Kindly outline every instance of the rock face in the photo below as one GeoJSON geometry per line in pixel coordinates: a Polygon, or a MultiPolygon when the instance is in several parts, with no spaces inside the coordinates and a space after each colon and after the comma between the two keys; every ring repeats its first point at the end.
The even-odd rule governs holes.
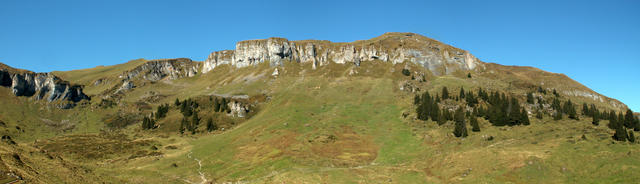
{"type": "Polygon", "coordinates": [[[143,85],[144,81],[156,82],[165,79],[172,80],[185,77],[193,77],[198,73],[199,63],[198,63],[186,58],[178,58],[176,59],[164,59],[148,61],[141,65],[131,70],[125,72],[118,77],[122,79],[122,84],[115,89],[115,93],[132,89],[136,87],[136,85],[143,85]]]}
{"type": "Polygon", "coordinates": [[[196,75],[198,71],[198,63],[186,58],[179,58],[175,59],[167,59],[155,60],[149,61],[137,67],[132,70],[126,72],[119,77],[125,80],[131,80],[135,79],[140,78],[151,81],[158,81],[162,79],[167,78],[171,80],[180,78],[185,77],[192,77],[196,75]]]}
{"type": "Polygon", "coordinates": [[[248,111],[249,111],[249,107],[245,105],[244,106],[241,102],[233,101],[232,101],[227,104],[231,111],[229,114],[230,115],[236,117],[245,117],[248,111]]]}
{"type": "Polygon", "coordinates": [[[313,68],[326,65],[330,62],[342,64],[350,63],[358,65],[362,62],[377,60],[396,64],[408,61],[424,66],[436,74],[450,73],[457,70],[472,70],[483,63],[467,51],[461,50],[417,34],[409,33],[387,33],[379,37],[370,40],[347,43],[335,43],[327,41],[308,40],[300,41],[289,41],[283,38],[271,38],[267,39],[242,41],[236,44],[236,49],[214,52],[210,54],[202,69],[203,73],[213,70],[216,66],[227,64],[240,68],[267,62],[272,66],[281,65],[283,61],[289,61],[305,63],[312,63],[313,68]]]}
{"type": "Polygon", "coordinates": [[[50,73],[36,73],[30,72],[16,73],[12,73],[6,70],[0,70],[0,86],[9,87],[11,88],[14,95],[19,96],[35,96],[36,100],[45,99],[49,101],[63,100],[67,101],[76,102],[80,101],[84,99],[90,100],[90,98],[83,93],[81,86],[76,85],[72,85],[67,82],[62,80],[50,73]]]}

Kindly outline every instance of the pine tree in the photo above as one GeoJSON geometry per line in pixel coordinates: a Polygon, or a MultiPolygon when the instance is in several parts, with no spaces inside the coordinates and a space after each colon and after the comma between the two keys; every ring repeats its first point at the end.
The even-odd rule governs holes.
{"type": "Polygon", "coordinates": [[[540,86],[538,86],[538,91],[537,89],[538,93],[541,93],[546,94],[546,90],[545,90],[540,86]]]}
{"type": "Polygon", "coordinates": [[[467,76],[468,78],[472,78],[471,74],[469,72],[467,76]]]}
{"type": "Polygon", "coordinates": [[[180,102],[178,98],[176,98],[174,104],[176,107],[180,105],[180,102]]]}
{"type": "Polygon", "coordinates": [[[590,113],[588,105],[585,103],[583,103],[582,114],[582,115],[587,116],[591,115],[593,113],[590,113]]]}
{"type": "Polygon", "coordinates": [[[200,119],[199,120],[198,113],[196,112],[194,112],[192,118],[190,129],[190,132],[191,130],[192,134],[196,134],[195,133],[198,127],[200,119]]]}
{"type": "Polygon", "coordinates": [[[559,102],[558,98],[554,98],[552,102],[552,103],[551,107],[555,110],[559,112],[561,112],[562,108],[561,109],[560,100],[559,102]]]}
{"type": "Polygon", "coordinates": [[[599,124],[600,118],[598,114],[597,113],[593,113],[592,118],[592,123],[593,125],[598,126],[599,124]]]}
{"type": "Polygon", "coordinates": [[[524,125],[530,125],[530,121],[528,115],[528,111],[523,107],[521,110],[520,117],[521,115],[520,120],[520,122],[524,125]]]}
{"type": "Polygon", "coordinates": [[[453,132],[456,137],[467,137],[468,135],[464,115],[462,108],[459,108],[455,113],[455,127],[453,132]]]}
{"type": "Polygon", "coordinates": [[[463,108],[464,107],[460,107],[455,111],[454,116],[454,121],[458,122],[460,121],[464,121],[465,116],[463,108]]]}
{"type": "Polygon", "coordinates": [[[560,120],[562,119],[562,113],[558,110],[557,109],[554,115],[554,120],[557,120],[555,121],[560,120]]]}
{"type": "Polygon", "coordinates": [[[216,130],[217,130],[217,125],[213,122],[212,118],[208,118],[207,123],[207,130],[210,132],[216,130]]]}
{"type": "Polygon", "coordinates": [[[628,137],[627,137],[630,143],[631,141],[631,143],[635,142],[635,138],[634,133],[632,130],[629,130],[628,135],[628,137]]]}
{"type": "Polygon", "coordinates": [[[613,139],[617,141],[626,141],[627,139],[627,133],[624,128],[624,127],[620,125],[621,126],[617,126],[615,130],[616,130],[613,136],[613,139]]]}
{"type": "Polygon", "coordinates": [[[449,93],[447,87],[445,87],[447,86],[443,87],[442,92],[442,100],[450,99],[449,98],[449,93]]]}
{"type": "Polygon", "coordinates": [[[527,94],[527,103],[530,104],[534,104],[534,98],[532,93],[530,92],[528,93],[527,94]]]}
{"type": "Polygon", "coordinates": [[[461,87],[459,97],[461,99],[465,99],[465,92],[463,87],[461,87]]]}
{"type": "Polygon", "coordinates": [[[187,120],[184,118],[182,118],[181,122],[180,131],[179,129],[180,133],[180,134],[184,134],[184,132],[186,128],[187,124],[187,120]]]}
{"type": "Polygon", "coordinates": [[[437,123],[438,125],[442,125],[446,123],[447,121],[447,120],[446,116],[444,112],[448,111],[445,109],[441,111],[443,112],[440,114],[438,120],[437,118],[437,123]]]}
{"type": "Polygon", "coordinates": [[[149,123],[148,117],[145,116],[143,119],[142,128],[145,129],[149,129],[147,128],[149,123]]]}
{"type": "Polygon", "coordinates": [[[635,124],[636,120],[635,115],[634,117],[633,112],[629,109],[628,108],[624,117],[624,125],[625,127],[630,129],[635,128],[635,124]]]}
{"type": "Polygon", "coordinates": [[[635,124],[634,131],[640,131],[640,119],[636,118],[635,120],[635,124]]]}
{"type": "Polygon", "coordinates": [[[213,102],[214,102],[214,111],[216,112],[220,112],[220,107],[221,107],[219,102],[218,99],[219,98],[215,98],[213,102]]]}
{"type": "Polygon", "coordinates": [[[557,93],[556,89],[553,90],[553,94],[555,97],[559,97],[559,93],[557,93]]]}
{"type": "Polygon", "coordinates": [[[472,127],[472,131],[475,132],[479,132],[480,130],[479,124],[476,116],[471,116],[470,119],[470,124],[472,127]]]}
{"type": "Polygon", "coordinates": [[[610,111],[609,116],[609,122],[608,127],[613,130],[617,130],[616,129],[618,126],[617,116],[616,116],[614,111],[610,111]]]}

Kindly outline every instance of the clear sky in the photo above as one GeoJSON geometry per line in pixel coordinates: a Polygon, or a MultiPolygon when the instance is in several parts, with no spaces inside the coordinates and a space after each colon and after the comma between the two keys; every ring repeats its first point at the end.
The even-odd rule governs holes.
{"type": "Polygon", "coordinates": [[[85,1],[57,1],[1,0],[0,5],[0,61],[14,67],[41,72],[78,69],[122,63],[137,58],[151,59],[185,57],[200,61],[204,60],[212,50],[234,49],[236,41],[273,37],[284,37],[291,40],[316,39],[345,42],[372,38],[387,32],[415,32],[472,52],[477,57],[484,61],[508,65],[534,66],[548,71],[565,74],[602,94],[618,99],[627,104],[635,111],[640,111],[640,56],[640,1],[597,0],[557,1],[493,1],[489,0],[463,1],[325,1],[165,1],[161,0],[145,1],[85,1]]]}

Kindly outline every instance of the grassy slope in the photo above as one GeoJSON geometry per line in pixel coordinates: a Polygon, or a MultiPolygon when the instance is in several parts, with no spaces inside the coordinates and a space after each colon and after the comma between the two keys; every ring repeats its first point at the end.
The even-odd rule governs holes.
{"type": "MultiPolygon", "coordinates": [[[[403,78],[398,72],[403,66],[395,66],[395,73],[388,70],[393,67],[383,63],[376,65],[365,65],[355,69],[360,72],[354,76],[347,75],[352,66],[328,66],[331,70],[310,70],[309,66],[290,65],[281,70],[282,75],[276,79],[269,77],[254,81],[237,80],[250,74],[269,73],[273,70],[263,66],[241,69],[224,68],[198,77],[212,84],[181,90],[167,87],[201,83],[201,79],[182,79],[162,88],[153,88],[180,97],[201,94],[254,94],[264,90],[272,94],[272,101],[268,102],[256,116],[231,130],[218,134],[210,134],[200,137],[184,137],[173,135],[167,138],[154,137],[165,145],[177,145],[180,149],[167,151],[162,159],[146,158],[110,165],[100,173],[133,182],[199,181],[198,164],[193,158],[201,160],[204,178],[214,181],[282,182],[291,183],[311,182],[348,183],[390,181],[396,183],[416,183],[433,182],[440,183],[459,182],[463,183],[494,182],[536,183],[545,182],[586,182],[609,183],[631,182],[640,179],[632,173],[640,171],[637,145],[625,143],[612,143],[609,137],[612,133],[603,123],[598,127],[594,127],[586,120],[552,122],[547,118],[542,121],[532,119],[532,125],[527,127],[491,127],[486,121],[481,121],[483,131],[464,139],[453,138],[450,132],[454,127],[449,123],[440,127],[429,121],[425,123],[400,116],[404,112],[413,112],[411,102],[413,95],[398,90],[398,82],[403,78]],[[327,135],[337,136],[335,142],[321,143],[314,140],[327,135]],[[485,141],[487,136],[495,137],[494,141],[485,141]]],[[[430,79],[421,87],[436,93],[442,85],[454,89],[462,85],[467,89],[478,87],[501,88],[510,84],[477,75],[473,80],[449,76],[430,79]]],[[[168,103],[174,98],[167,98],[168,103]]]]}
{"type": "MultiPolygon", "coordinates": [[[[94,171],[91,180],[101,180],[109,182],[152,183],[200,181],[199,168],[196,158],[202,162],[201,171],[206,179],[217,182],[228,181],[243,181],[261,183],[283,182],[288,183],[318,182],[335,183],[373,183],[389,181],[395,183],[447,183],[508,182],[523,183],[564,182],[627,183],[640,179],[634,174],[640,170],[638,157],[639,151],[637,144],[612,143],[610,137],[612,133],[606,126],[606,121],[594,128],[587,120],[551,122],[548,118],[541,121],[532,118],[532,125],[527,127],[493,127],[481,120],[482,132],[472,134],[466,139],[453,138],[451,122],[440,127],[433,123],[413,120],[412,94],[398,90],[400,83],[411,78],[403,76],[399,72],[404,66],[378,62],[365,62],[360,67],[332,64],[312,70],[310,65],[287,64],[279,68],[281,75],[276,78],[269,76],[274,69],[264,65],[239,69],[222,66],[209,73],[171,81],[163,81],[137,88],[127,93],[123,101],[129,104],[140,101],[152,90],[165,96],[156,105],[199,95],[226,94],[269,94],[271,98],[254,117],[230,130],[195,136],[180,136],[176,133],[152,131],[140,131],[137,124],[122,130],[135,140],[149,139],[158,143],[163,156],[126,159],[130,153],[120,153],[113,159],[103,161],[79,159],[67,154],[62,155],[65,159],[94,171]],[[485,141],[487,136],[495,137],[494,141],[485,141]],[[404,112],[412,113],[406,118],[401,118],[404,112]],[[327,141],[327,136],[334,136],[334,140],[327,141]],[[165,149],[171,145],[179,149],[165,149]],[[358,73],[349,76],[351,70],[358,73]]],[[[20,143],[30,145],[30,141],[69,133],[57,132],[41,124],[43,118],[59,121],[66,118],[77,124],[71,134],[97,133],[105,126],[100,123],[103,115],[113,113],[114,109],[77,108],[65,111],[51,108],[27,98],[10,96],[9,90],[0,91],[3,108],[8,110],[0,111],[0,118],[9,124],[4,130],[20,143]],[[26,134],[11,128],[16,124],[26,127],[26,134]]],[[[447,85],[454,96],[461,85],[470,90],[478,87],[501,90],[524,96],[529,86],[538,82],[520,77],[526,84],[516,85],[508,79],[515,74],[495,69],[498,73],[472,73],[474,79],[466,79],[463,74],[438,77],[427,76],[429,82],[416,84],[422,89],[436,92],[447,85]]],[[[89,85],[99,78],[112,78],[138,65],[140,60],[125,64],[101,68],[56,73],[66,80],[87,85],[86,91],[102,91],[89,85]]],[[[429,72],[411,65],[413,71],[429,72]]],[[[578,102],[588,100],[570,97],[578,102]]],[[[567,85],[561,82],[552,85],[567,85]]],[[[551,77],[545,80],[558,80],[551,77]]]]}

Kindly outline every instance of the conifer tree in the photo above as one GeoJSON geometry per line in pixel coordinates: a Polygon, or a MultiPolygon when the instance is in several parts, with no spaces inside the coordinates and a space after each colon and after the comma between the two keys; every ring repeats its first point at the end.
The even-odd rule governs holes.
{"type": "Polygon", "coordinates": [[[447,87],[445,87],[447,86],[443,87],[442,92],[442,100],[450,99],[449,98],[449,93],[447,87]]]}
{"type": "Polygon", "coordinates": [[[530,92],[528,93],[527,94],[527,103],[530,104],[534,104],[534,98],[532,93],[530,92]]]}
{"type": "Polygon", "coordinates": [[[470,119],[470,124],[472,127],[472,131],[475,132],[479,132],[480,130],[479,124],[476,116],[471,116],[470,119]]]}
{"type": "Polygon", "coordinates": [[[214,111],[216,112],[220,112],[220,104],[218,98],[215,98],[213,102],[214,102],[214,111]]]}
{"type": "Polygon", "coordinates": [[[635,120],[635,124],[634,131],[640,131],[640,119],[636,118],[635,120]]]}
{"type": "Polygon", "coordinates": [[[538,91],[537,89],[538,93],[541,93],[546,94],[546,90],[545,90],[540,86],[538,86],[538,91]]]}
{"type": "Polygon", "coordinates": [[[461,100],[464,99],[465,99],[465,92],[463,87],[461,87],[459,97],[461,100]]]}
{"type": "Polygon", "coordinates": [[[199,120],[198,113],[196,112],[194,112],[192,116],[191,124],[190,128],[190,132],[191,130],[192,134],[196,134],[195,133],[198,127],[200,119],[199,120]]]}
{"type": "Polygon", "coordinates": [[[528,115],[528,111],[523,107],[521,110],[520,117],[521,115],[520,120],[520,122],[524,125],[530,125],[530,121],[528,115]]]}
{"type": "Polygon", "coordinates": [[[616,129],[618,126],[617,116],[616,116],[614,111],[612,111],[614,110],[610,111],[609,116],[609,122],[608,127],[613,130],[617,130],[616,129]]]}
{"type": "Polygon", "coordinates": [[[208,117],[207,124],[207,130],[210,132],[216,130],[217,130],[217,126],[213,121],[211,117],[209,119],[208,117]]]}
{"type": "Polygon", "coordinates": [[[613,139],[617,141],[626,141],[627,139],[627,133],[622,125],[616,127],[615,132],[613,136],[613,139]]]}
{"type": "Polygon", "coordinates": [[[562,119],[562,113],[558,110],[557,109],[554,115],[554,120],[557,120],[555,121],[560,120],[562,119]]]}
{"type": "Polygon", "coordinates": [[[176,98],[174,104],[176,107],[180,105],[180,102],[178,98],[176,98]]]}
{"type": "Polygon", "coordinates": [[[184,134],[184,132],[186,128],[187,124],[187,120],[184,118],[182,118],[181,122],[180,131],[179,129],[180,133],[180,134],[184,134]]]}
{"type": "Polygon", "coordinates": [[[634,133],[632,130],[629,130],[628,137],[627,137],[630,143],[631,141],[631,143],[635,142],[635,138],[634,133]]]}
{"type": "Polygon", "coordinates": [[[628,108],[624,117],[624,126],[627,128],[632,129],[630,128],[635,128],[635,124],[636,120],[635,116],[634,116],[632,111],[629,109],[628,108]]]}
{"type": "Polygon", "coordinates": [[[624,120],[625,118],[622,112],[621,112],[619,113],[618,114],[617,123],[621,126],[627,127],[628,126],[624,125],[625,124],[624,120]]]}
{"type": "Polygon", "coordinates": [[[468,78],[472,78],[471,74],[469,72],[467,76],[468,78]]]}
{"type": "Polygon", "coordinates": [[[436,119],[438,125],[442,125],[446,123],[447,119],[445,113],[446,112],[449,110],[443,109],[442,112],[437,119],[437,121],[436,119]]]}
{"type": "Polygon", "coordinates": [[[585,103],[583,103],[582,114],[582,115],[587,116],[591,115],[593,113],[590,113],[588,105],[585,103]]]}
{"type": "Polygon", "coordinates": [[[455,127],[453,132],[456,137],[467,137],[468,135],[468,134],[465,122],[464,113],[461,107],[455,112],[455,127]]]}
{"type": "Polygon", "coordinates": [[[599,124],[600,119],[598,114],[596,113],[591,113],[593,114],[592,117],[592,124],[596,126],[600,125],[599,124]]]}
{"type": "Polygon", "coordinates": [[[458,122],[460,121],[464,121],[465,116],[463,108],[464,107],[460,107],[455,111],[454,116],[454,121],[458,122]]]}

